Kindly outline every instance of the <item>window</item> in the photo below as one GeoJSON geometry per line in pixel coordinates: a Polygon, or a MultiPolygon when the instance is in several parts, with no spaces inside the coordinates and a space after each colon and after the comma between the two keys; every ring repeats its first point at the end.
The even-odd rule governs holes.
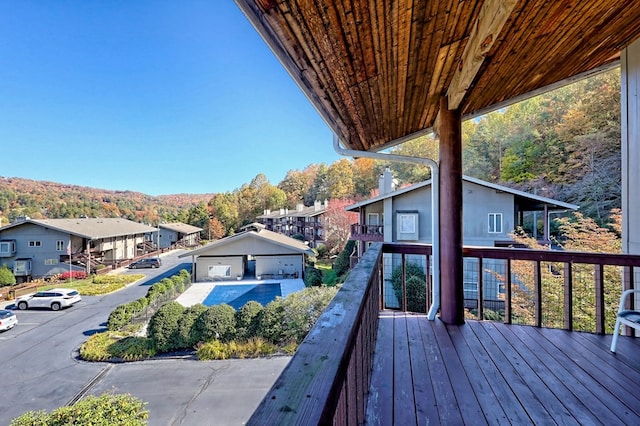
{"type": "Polygon", "coordinates": [[[489,217],[488,226],[488,232],[491,233],[502,233],[502,214],[500,213],[490,213],[488,217],[489,217]]]}
{"type": "Polygon", "coordinates": [[[414,215],[401,214],[399,217],[399,227],[401,233],[415,233],[415,228],[416,216],[414,215]]]}
{"type": "Polygon", "coordinates": [[[379,214],[377,213],[367,213],[367,225],[379,225],[379,214]]]}
{"type": "Polygon", "coordinates": [[[63,240],[59,240],[57,241],[56,242],[56,251],[64,251],[65,249],[65,245],[63,240]]]}
{"type": "Polygon", "coordinates": [[[417,211],[396,211],[396,222],[397,234],[396,239],[399,241],[405,240],[406,241],[417,241],[419,238],[419,227],[418,225],[419,215],[417,211]]]}
{"type": "Polygon", "coordinates": [[[28,247],[41,247],[41,241],[29,241],[28,245],[30,246],[28,247]]]}
{"type": "Polygon", "coordinates": [[[15,242],[13,241],[0,241],[0,254],[8,254],[10,255],[15,253],[15,242]]]}

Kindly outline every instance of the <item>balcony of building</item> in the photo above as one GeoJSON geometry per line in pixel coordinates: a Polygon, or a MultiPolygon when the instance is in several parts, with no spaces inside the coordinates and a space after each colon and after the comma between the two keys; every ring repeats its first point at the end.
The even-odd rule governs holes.
{"type": "Polygon", "coordinates": [[[358,241],[369,242],[382,242],[384,238],[384,225],[369,225],[356,223],[351,225],[351,239],[358,241]]]}
{"type": "Polygon", "coordinates": [[[475,307],[469,310],[464,325],[452,325],[428,318],[423,309],[431,305],[433,295],[429,284],[431,247],[427,245],[376,244],[366,252],[253,415],[249,424],[381,424],[640,424],[640,395],[635,391],[640,385],[640,340],[630,336],[620,337],[616,355],[609,351],[616,306],[623,287],[631,287],[640,274],[640,255],[579,253],[518,249],[464,247],[465,266],[477,271],[475,293],[475,307]],[[405,271],[418,263],[427,278],[419,300],[410,300],[405,289],[416,284],[401,273],[400,291],[392,286],[394,270],[405,271]],[[424,312],[407,312],[418,305],[424,312]]]}

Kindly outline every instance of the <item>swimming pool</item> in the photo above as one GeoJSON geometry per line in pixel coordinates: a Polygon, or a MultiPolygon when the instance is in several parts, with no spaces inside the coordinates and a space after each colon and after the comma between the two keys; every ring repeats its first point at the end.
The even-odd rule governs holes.
{"type": "Polygon", "coordinates": [[[206,306],[211,306],[224,303],[228,304],[237,310],[243,306],[249,301],[256,301],[262,305],[265,306],[277,297],[282,295],[280,283],[262,283],[260,284],[222,284],[216,285],[202,303],[206,306]]]}

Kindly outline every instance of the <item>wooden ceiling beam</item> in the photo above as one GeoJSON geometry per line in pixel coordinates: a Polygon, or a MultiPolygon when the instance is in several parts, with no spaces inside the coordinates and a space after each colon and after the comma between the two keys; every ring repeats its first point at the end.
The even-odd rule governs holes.
{"type": "Polygon", "coordinates": [[[470,35],[447,92],[449,109],[457,109],[465,96],[482,64],[486,55],[493,45],[516,4],[518,0],[486,0],[482,7],[470,35]]]}

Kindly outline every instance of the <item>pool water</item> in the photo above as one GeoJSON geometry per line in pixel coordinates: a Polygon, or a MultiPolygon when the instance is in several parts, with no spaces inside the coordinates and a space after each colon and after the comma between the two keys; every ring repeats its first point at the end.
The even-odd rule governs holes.
{"type": "Polygon", "coordinates": [[[249,301],[255,301],[265,306],[277,297],[282,295],[281,288],[279,283],[264,283],[260,284],[246,284],[224,285],[216,285],[202,303],[206,306],[211,306],[224,303],[228,304],[237,310],[243,306],[249,301]]]}

